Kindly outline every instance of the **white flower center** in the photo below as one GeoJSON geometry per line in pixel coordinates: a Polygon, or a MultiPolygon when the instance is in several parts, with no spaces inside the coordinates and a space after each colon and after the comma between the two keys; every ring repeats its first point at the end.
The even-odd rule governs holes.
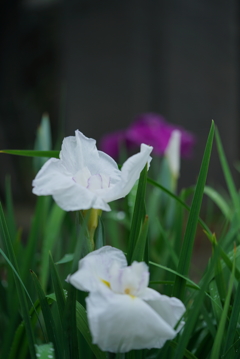
{"type": "Polygon", "coordinates": [[[149,276],[148,268],[146,264],[142,262],[138,263],[134,261],[131,266],[121,268],[117,262],[114,262],[111,267],[109,271],[109,287],[112,291],[116,293],[128,295],[132,297],[132,298],[140,295],[146,288],[148,286],[149,276]]]}
{"type": "Polygon", "coordinates": [[[73,179],[73,181],[94,192],[94,191],[107,188],[110,187],[110,177],[104,174],[100,173],[93,175],[91,173],[87,167],[84,167],[84,168],[77,172],[72,179],[73,179]]]}

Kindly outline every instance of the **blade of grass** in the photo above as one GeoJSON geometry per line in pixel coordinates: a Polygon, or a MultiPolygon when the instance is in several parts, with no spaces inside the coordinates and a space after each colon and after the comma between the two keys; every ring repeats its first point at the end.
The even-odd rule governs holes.
{"type": "Polygon", "coordinates": [[[129,264],[133,263],[132,262],[132,258],[135,247],[140,231],[142,223],[143,219],[144,221],[145,214],[144,207],[145,209],[144,201],[146,188],[147,178],[147,163],[145,167],[142,171],[139,179],[137,193],[134,208],[131,226],[130,231],[128,244],[127,259],[129,264]]]}
{"type": "Polygon", "coordinates": [[[217,146],[219,157],[223,171],[230,195],[234,205],[235,210],[239,213],[240,205],[239,196],[232,177],[227,161],[222,144],[219,133],[217,127],[216,130],[216,135],[215,133],[217,146]]]}
{"type": "Polygon", "coordinates": [[[200,312],[205,294],[213,273],[218,255],[219,255],[219,250],[218,252],[217,248],[212,257],[204,278],[201,288],[197,294],[193,303],[187,313],[187,318],[182,335],[180,336],[177,348],[176,349],[174,359],[182,359],[184,355],[184,352],[187,347],[188,342],[191,336],[200,312]]]}
{"type": "Polygon", "coordinates": [[[56,297],[56,300],[58,308],[59,316],[62,323],[63,326],[63,318],[62,313],[64,313],[65,305],[66,301],[62,285],[55,265],[53,261],[53,259],[51,253],[49,253],[49,263],[52,280],[55,293],[56,297]]]}
{"type": "Polygon", "coordinates": [[[26,280],[29,275],[29,271],[33,264],[35,256],[37,243],[39,238],[43,237],[43,228],[45,228],[45,215],[48,210],[48,198],[43,196],[38,196],[35,211],[32,221],[30,231],[27,242],[24,252],[24,260],[21,265],[23,269],[21,269],[23,280],[27,281],[26,280]]]}
{"type": "MultiPolygon", "coordinates": [[[[184,276],[180,274],[176,271],[167,267],[157,264],[153,262],[149,261],[149,264],[160,268],[171,273],[175,274],[175,276],[178,276],[182,278],[186,281],[186,285],[190,288],[192,288],[196,290],[200,290],[202,288],[199,286],[187,277],[184,276]]],[[[216,306],[218,306],[218,302],[214,300],[214,298],[210,296],[206,290],[205,295],[212,301],[214,301],[216,306]]],[[[206,279],[204,278],[202,279],[204,279],[203,281],[206,279]]],[[[158,282],[157,280],[156,283],[158,282]]],[[[221,308],[220,306],[219,308],[221,308]]],[[[174,285],[174,282],[173,283],[174,285]]]]}
{"type": "Polygon", "coordinates": [[[222,306],[218,290],[217,285],[215,280],[212,280],[209,284],[209,293],[210,295],[213,300],[211,301],[213,312],[213,314],[217,322],[218,323],[219,323],[222,313],[222,306]]]}
{"type": "MultiPolygon", "coordinates": [[[[190,350],[185,349],[184,353],[184,357],[188,359],[198,359],[194,354],[189,351],[190,350]]],[[[174,341],[170,341],[169,343],[171,347],[172,346],[174,348],[176,348],[178,345],[178,343],[174,341]]]]}
{"type": "Polygon", "coordinates": [[[75,288],[69,284],[68,291],[67,299],[64,312],[64,328],[66,340],[68,344],[68,358],[80,359],[79,354],[78,341],[77,330],[76,309],[76,300],[77,292],[76,288],[75,288]]]}
{"type": "Polygon", "coordinates": [[[105,235],[104,230],[103,222],[100,216],[98,218],[98,225],[95,232],[94,237],[95,246],[95,250],[100,248],[105,245],[106,245],[105,235]]]}
{"type": "Polygon", "coordinates": [[[6,255],[2,250],[0,247],[0,252],[8,264],[10,266],[16,277],[19,281],[23,288],[29,300],[32,305],[33,306],[34,306],[33,302],[27,290],[27,289],[24,284],[16,269],[15,269],[13,265],[6,255]]]}
{"type": "MultiPolygon", "coordinates": [[[[205,149],[201,167],[197,183],[194,194],[185,234],[182,247],[180,254],[178,266],[178,270],[177,270],[180,274],[187,275],[189,271],[192,252],[195,237],[200,209],[206,180],[208,171],[213,140],[214,134],[214,123],[212,122],[208,138],[205,149]]],[[[173,296],[183,299],[185,291],[185,287],[186,281],[177,275],[173,289],[173,296]]]]}
{"type": "Polygon", "coordinates": [[[196,352],[196,355],[199,359],[204,358],[209,358],[210,353],[212,348],[212,337],[210,333],[207,333],[203,339],[198,344],[196,352]]]}
{"type": "Polygon", "coordinates": [[[0,150],[0,153],[23,156],[32,157],[37,157],[54,158],[59,158],[59,152],[61,151],[44,151],[26,150],[0,150]]]}
{"type": "MultiPolygon", "coordinates": [[[[16,290],[18,295],[21,311],[25,325],[26,330],[28,338],[29,348],[30,354],[32,359],[36,359],[34,343],[35,342],[34,335],[31,324],[31,321],[29,316],[26,296],[23,288],[17,277],[15,275],[16,290]]],[[[19,272],[18,267],[17,261],[13,250],[12,243],[7,226],[2,207],[2,205],[0,202],[0,223],[3,231],[3,235],[8,253],[9,259],[16,271],[19,272]]]]}
{"type": "MultiPolygon", "coordinates": [[[[189,212],[190,212],[191,208],[179,197],[155,181],[149,178],[147,178],[147,182],[163,191],[177,202],[184,208],[189,212]]],[[[211,232],[206,223],[199,217],[198,218],[198,222],[199,224],[206,232],[211,233],[211,232]]]]}
{"type": "MultiPolygon", "coordinates": [[[[154,186],[157,187],[176,200],[179,204],[180,205],[188,211],[190,212],[190,207],[183,201],[178,197],[164,187],[160,185],[160,184],[149,178],[148,177],[148,182],[154,186]]],[[[221,257],[228,268],[229,268],[230,272],[232,271],[232,263],[228,256],[219,244],[215,244],[219,247],[221,257]]],[[[211,231],[205,222],[199,217],[198,220],[198,224],[203,228],[205,233],[212,244],[213,244],[212,237],[212,233],[211,231]]],[[[235,276],[237,280],[240,280],[240,273],[238,269],[239,268],[235,268],[235,276]]],[[[232,231],[235,233],[236,232],[237,234],[237,230],[232,231]]]]}
{"type": "Polygon", "coordinates": [[[205,186],[204,191],[204,192],[219,208],[225,217],[225,218],[230,219],[231,217],[231,211],[229,206],[225,199],[215,190],[212,188],[208,186],[205,186]]]}
{"type": "Polygon", "coordinates": [[[173,264],[174,268],[176,268],[178,263],[178,257],[176,253],[179,253],[174,250],[173,245],[171,242],[169,234],[165,233],[164,229],[163,229],[159,220],[157,220],[158,227],[159,229],[159,233],[161,233],[161,238],[162,238],[164,242],[164,246],[166,249],[168,256],[169,254],[169,259],[168,263],[169,263],[168,267],[172,268],[173,267],[169,264],[173,264]]]}
{"type": "Polygon", "coordinates": [[[51,341],[53,344],[56,352],[57,358],[60,358],[63,352],[61,343],[60,338],[58,338],[56,334],[57,332],[56,325],[45,294],[35,273],[31,270],[30,272],[31,272],[33,280],[41,307],[44,320],[47,333],[49,341],[51,341]]]}
{"type": "MultiPolygon", "coordinates": [[[[25,293],[23,288],[17,277],[15,276],[16,289],[18,296],[22,314],[25,325],[26,330],[28,339],[30,355],[32,359],[36,359],[34,343],[35,341],[28,310],[27,301],[25,293]]],[[[4,214],[1,203],[0,204],[0,222],[3,232],[3,236],[7,250],[9,259],[16,271],[19,272],[18,267],[17,261],[13,250],[12,243],[6,223],[4,214]]]]}
{"type": "Polygon", "coordinates": [[[223,310],[219,324],[217,331],[217,333],[214,341],[212,350],[210,358],[211,359],[219,358],[220,357],[220,353],[223,341],[224,331],[228,313],[230,302],[233,287],[234,281],[234,280],[235,260],[234,260],[232,273],[231,274],[228,290],[228,292],[225,301],[223,310]]]}
{"type": "MultiPolygon", "coordinates": [[[[69,284],[68,289],[68,294],[66,303],[64,311],[64,326],[65,336],[68,343],[68,357],[76,359],[79,358],[78,337],[77,329],[76,308],[76,300],[77,292],[75,288],[69,284]]],[[[89,235],[87,227],[88,219],[89,221],[90,211],[83,217],[80,211],[77,214],[77,239],[76,248],[74,254],[73,261],[71,269],[71,273],[73,273],[77,270],[78,266],[78,261],[89,252],[92,245],[89,235]],[[81,225],[78,223],[81,222],[81,225]]]]}
{"type": "MultiPolygon", "coordinates": [[[[174,194],[158,183],[153,180],[149,178],[148,177],[147,181],[154,186],[160,189],[173,198],[184,208],[188,211],[190,212],[190,208],[187,204],[174,194]]],[[[219,248],[221,257],[226,265],[229,269],[231,272],[232,270],[232,263],[225,252],[223,250],[219,244],[216,245],[220,247],[219,248]]],[[[202,227],[207,235],[208,238],[213,244],[212,239],[212,234],[210,230],[204,221],[199,217],[198,220],[199,225],[202,227]]],[[[240,273],[238,269],[236,267],[235,272],[235,276],[237,280],[240,280],[240,273]]]]}
{"type": "MultiPolygon", "coordinates": [[[[77,328],[83,336],[89,347],[97,359],[107,359],[107,354],[99,349],[98,346],[92,343],[92,338],[90,332],[90,330],[88,324],[87,316],[85,308],[77,301],[76,302],[76,322],[77,328]]],[[[49,294],[51,295],[46,296],[52,300],[56,301],[56,297],[55,294],[49,294]]]]}
{"type": "Polygon", "coordinates": [[[222,357],[223,357],[227,358],[228,351],[232,348],[232,345],[236,336],[239,337],[239,336],[236,329],[237,329],[238,321],[240,310],[240,282],[238,282],[237,290],[235,295],[234,302],[232,310],[228,328],[226,336],[226,339],[222,357]]]}
{"type": "MultiPolygon", "coordinates": [[[[28,343],[27,342],[26,332],[23,320],[19,325],[15,333],[14,339],[13,339],[10,352],[8,358],[9,359],[17,359],[15,358],[21,359],[25,359],[26,357],[28,343]]],[[[40,303],[38,299],[34,304],[34,306],[30,309],[29,314],[33,326],[35,325],[37,320],[38,320],[38,313],[40,310],[40,303]]],[[[44,331],[43,334],[44,336],[44,331]]]]}
{"type": "Polygon", "coordinates": [[[61,264],[68,263],[72,261],[73,261],[74,255],[75,254],[69,253],[67,254],[65,254],[63,258],[57,262],[54,263],[58,265],[59,264],[61,264]]]}
{"type": "Polygon", "coordinates": [[[140,233],[136,242],[136,244],[133,252],[131,261],[137,261],[139,262],[144,261],[145,253],[145,249],[147,244],[148,226],[148,217],[146,214],[144,221],[143,221],[140,233]]]}
{"type": "MultiPolygon", "coordinates": [[[[207,328],[211,334],[212,338],[215,338],[216,334],[216,329],[213,322],[212,317],[210,317],[208,312],[205,306],[206,305],[203,305],[201,311],[203,315],[203,317],[205,321],[207,324],[207,328]]],[[[211,311],[210,314],[211,316],[211,311]]]]}
{"type": "Polygon", "coordinates": [[[48,278],[49,268],[49,251],[51,251],[59,235],[62,222],[65,215],[65,211],[64,211],[54,203],[53,202],[53,206],[46,224],[42,246],[41,263],[41,267],[40,274],[41,272],[40,280],[43,287],[44,288],[46,288],[48,278]]]}

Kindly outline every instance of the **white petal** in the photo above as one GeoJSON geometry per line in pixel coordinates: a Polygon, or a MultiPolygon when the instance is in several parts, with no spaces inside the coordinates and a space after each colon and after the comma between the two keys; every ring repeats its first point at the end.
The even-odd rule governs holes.
{"type": "Polygon", "coordinates": [[[88,168],[86,167],[84,167],[76,173],[73,177],[73,179],[76,183],[80,184],[84,187],[86,188],[88,184],[88,180],[91,176],[91,174],[88,168]]]}
{"type": "Polygon", "coordinates": [[[111,288],[114,292],[123,294],[125,293],[137,296],[146,289],[149,281],[149,275],[148,266],[143,262],[137,263],[139,262],[133,262],[131,266],[121,269],[115,265],[112,266],[110,270],[110,280],[111,288]]]}
{"type": "Polygon", "coordinates": [[[99,209],[106,211],[111,211],[109,205],[93,192],[86,188],[72,181],[73,183],[70,188],[64,189],[59,189],[58,191],[54,191],[53,196],[54,199],[59,206],[66,211],[84,210],[92,208],[99,209]]]}
{"type": "Polygon", "coordinates": [[[173,329],[177,323],[180,319],[186,310],[186,309],[183,303],[178,299],[174,297],[170,297],[163,295],[159,295],[159,299],[149,298],[147,301],[150,306],[169,324],[173,329]]]}
{"type": "Polygon", "coordinates": [[[54,193],[54,191],[64,189],[72,185],[72,180],[71,173],[67,172],[66,168],[64,167],[59,159],[51,158],[46,162],[38,173],[36,177],[33,181],[33,193],[39,195],[50,195],[54,193]]]}
{"type": "Polygon", "coordinates": [[[102,187],[102,179],[100,174],[97,174],[92,176],[88,179],[87,188],[92,191],[99,189],[103,188],[102,187]]]}
{"type": "Polygon", "coordinates": [[[109,188],[110,186],[110,177],[102,173],[99,174],[101,178],[101,187],[102,189],[109,188]]]}
{"type": "Polygon", "coordinates": [[[106,202],[110,202],[117,199],[124,197],[129,193],[136,181],[139,177],[141,172],[146,164],[146,163],[150,163],[151,159],[150,154],[152,151],[153,147],[142,144],[141,147],[141,151],[137,154],[130,157],[123,165],[121,171],[121,179],[113,186],[109,190],[105,190],[105,191],[102,197],[106,202]]]}
{"type": "Polygon", "coordinates": [[[80,131],[76,130],[75,132],[75,136],[70,136],[63,139],[62,148],[60,154],[60,158],[63,164],[68,170],[70,172],[74,175],[76,173],[84,167],[88,167],[88,160],[90,157],[93,162],[98,159],[98,152],[96,148],[96,140],[85,137],[80,131]]]}
{"type": "Polygon", "coordinates": [[[108,176],[110,176],[114,183],[118,178],[119,180],[121,172],[118,168],[118,167],[117,163],[113,160],[114,159],[102,151],[98,151],[98,161],[88,161],[89,165],[88,166],[92,174],[103,173],[108,176]]]}
{"type": "Polygon", "coordinates": [[[85,257],[79,261],[79,267],[78,271],[69,277],[69,282],[78,289],[91,292],[99,289],[99,287],[105,286],[103,281],[109,282],[109,271],[111,267],[114,262],[118,263],[121,268],[127,266],[126,258],[122,251],[119,250],[110,246],[104,246],[97,250],[90,253],[85,257]]]}
{"type": "Polygon", "coordinates": [[[156,300],[160,300],[158,299],[162,296],[157,291],[148,287],[146,288],[145,289],[145,290],[141,292],[138,296],[145,301],[156,300]]]}
{"type": "Polygon", "coordinates": [[[70,173],[74,174],[81,170],[83,167],[87,167],[93,176],[94,175],[100,174],[104,176],[111,177],[111,182],[114,184],[118,180],[120,180],[121,171],[119,171],[117,163],[109,156],[105,153],[97,150],[96,145],[96,141],[85,136],[78,130],[75,131],[75,136],[70,136],[63,139],[62,149],[60,153],[60,157],[64,165],[70,173]]]}
{"type": "Polygon", "coordinates": [[[166,149],[165,151],[165,155],[168,161],[171,173],[176,178],[180,177],[179,176],[180,168],[180,154],[181,136],[181,132],[178,130],[173,130],[166,149]]]}
{"type": "Polygon", "coordinates": [[[128,295],[115,294],[110,291],[104,294],[100,292],[92,292],[86,300],[87,304],[87,312],[89,324],[93,339],[93,343],[97,344],[103,351],[118,352],[127,352],[133,349],[154,348],[158,348],[162,347],[166,340],[173,339],[176,333],[150,306],[140,299],[136,297],[132,297],[128,295]]]}

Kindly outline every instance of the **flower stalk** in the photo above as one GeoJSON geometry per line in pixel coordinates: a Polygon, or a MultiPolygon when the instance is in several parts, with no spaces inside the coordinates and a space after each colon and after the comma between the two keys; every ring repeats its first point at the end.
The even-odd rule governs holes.
{"type": "Polygon", "coordinates": [[[99,219],[100,215],[101,217],[102,211],[101,209],[96,209],[92,208],[90,209],[81,211],[84,218],[85,216],[87,221],[88,236],[90,244],[91,251],[93,251],[95,249],[94,236],[96,230],[98,226],[99,219]]]}

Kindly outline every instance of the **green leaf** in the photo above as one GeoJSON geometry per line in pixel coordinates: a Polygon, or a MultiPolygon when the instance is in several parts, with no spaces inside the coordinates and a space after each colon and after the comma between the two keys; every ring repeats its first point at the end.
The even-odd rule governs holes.
{"type": "MultiPolygon", "coordinates": [[[[68,343],[68,354],[70,358],[78,359],[79,355],[78,340],[76,322],[76,298],[77,292],[75,288],[69,284],[68,289],[68,294],[64,312],[64,324],[65,336],[68,343]]],[[[74,273],[77,269],[79,260],[89,252],[91,245],[88,235],[87,225],[90,213],[90,211],[83,217],[79,211],[77,214],[79,217],[79,221],[81,221],[81,225],[77,224],[77,239],[76,248],[74,252],[73,260],[71,269],[71,273],[74,273]]]]}
{"type": "MultiPolygon", "coordinates": [[[[19,325],[15,333],[12,343],[8,359],[17,359],[15,358],[21,359],[25,359],[26,357],[27,349],[28,345],[24,323],[23,320],[19,325]]],[[[38,299],[34,304],[32,308],[30,309],[29,314],[33,326],[34,328],[38,319],[38,313],[40,310],[40,303],[38,299]]],[[[40,326],[41,328],[41,324],[39,321],[40,326]]],[[[44,336],[44,331],[43,334],[44,336]]]]}
{"type": "MultiPolygon", "coordinates": [[[[184,357],[188,359],[198,359],[195,355],[190,352],[189,350],[185,349],[184,353],[184,357]]],[[[177,342],[171,341],[168,343],[174,348],[176,348],[178,344],[177,342]]]]}
{"type": "Polygon", "coordinates": [[[52,209],[46,224],[42,246],[41,263],[41,269],[40,274],[41,272],[40,280],[43,287],[44,288],[46,288],[48,278],[49,264],[49,251],[51,251],[54,245],[56,240],[58,240],[62,222],[66,212],[64,211],[54,203],[53,204],[52,209]]]}
{"type": "Polygon", "coordinates": [[[68,263],[72,261],[73,261],[74,254],[65,254],[63,258],[54,264],[61,264],[68,263]]]}
{"type": "Polygon", "coordinates": [[[15,155],[31,157],[37,157],[54,158],[59,158],[59,155],[60,151],[46,151],[28,150],[0,150],[0,153],[10,154],[15,155]]]}
{"type": "Polygon", "coordinates": [[[55,359],[54,348],[52,344],[53,343],[47,343],[49,344],[36,345],[36,351],[38,359],[55,359]]]}
{"type": "Polygon", "coordinates": [[[103,222],[100,216],[98,218],[98,225],[95,231],[94,238],[95,246],[95,250],[96,250],[106,245],[105,235],[104,230],[103,222]]]}
{"type": "Polygon", "coordinates": [[[98,359],[106,359],[107,357],[106,353],[101,351],[96,345],[92,343],[92,339],[89,328],[87,319],[87,315],[85,310],[83,306],[78,302],[77,301],[76,307],[77,327],[78,329],[81,333],[88,344],[90,348],[96,357],[98,359]]]}
{"type": "Polygon", "coordinates": [[[142,224],[143,221],[145,217],[145,195],[147,179],[147,163],[145,167],[142,171],[139,179],[137,193],[135,202],[134,209],[131,226],[130,231],[128,244],[127,259],[129,264],[133,263],[132,262],[132,258],[133,254],[140,231],[142,224]]]}
{"type": "Polygon", "coordinates": [[[64,312],[64,335],[68,344],[68,357],[71,358],[78,359],[79,357],[78,339],[77,334],[76,312],[76,296],[77,292],[76,288],[75,288],[69,284],[68,291],[67,299],[64,312]]]}
{"type": "Polygon", "coordinates": [[[21,265],[21,270],[24,281],[25,279],[26,281],[29,275],[29,271],[32,266],[33,265],[36,251],[37,243],[39,238],[42,238],[43,234],[42,232],[43,230],[43,225],[45,229],[45,223],[43,218],[45,214],[46,210],[46,205],[48,201],[48,197],[39,196],[37,199],[37,202],[34,215],[32,221],[30,231],[24,251],[24,260],[21,265]]]}
{"type": "Polygon", "coordinates": [[[62,313],[64,313],[65,305],[66,302],[63,288],[61,284],[61,280],[60,279],[54,263],[53,260],[51,253],[49,253],[49,260],[51,276],[55,293],[56,297],[56,301],[57,303],[60,321],[62,322],[62,326],[63,324],[63,318],[62,313]]]}
{"type": "MultiPolygon", "coordinates": [[[[172,198],[177,202],[184,208],[188,211],[190,212],[191,208],[183,201],[177,196],[166,188],[160,184],[153,180],[149,178],[147,178],[147,182],[163,191],[165,193],[172,198]]],[[[199,225],[203,228],[206,232],[211,234],[211,232],[206,223],[199,217],[198,220],[199,225]]]]}
{"type": "MultiPolygon", "coordinates": [[[[201,287],[195,283],[187,277],[186,277],[182,275],[176,271],[174,270],[159,264],[149,261],[149,264],[152,265],[153,265],[170,273],[172,273],[176,275],[174,276],[178,276],[184,279],[188,285],[189,288],[192,288],[196,290],[201,290],[201,287]]],[[[212,301],[214,301],[216,306],[218,306],[218,303],[214,298],[209,295],[207,291],[206,290],[205,295],[212,301]]],[[[156,281],[156,283],[160,283],[160,281],[156,281]]],[[[221,305],[219,308],[221,309],[221,305]]],[[[219,247],[218,250],[220,251],[219,247]]],[[[204,278],[203,278],[204,280],[206,279],[204,278]]],[[[172,283],[171,281],[170,283],[172,283]]]]}
{"type": "MultiPolygon", "coordinates": [[[[25,325],[26,330],[28,339],[30,355],[32,359],[36,359],[34,343],[35,342],[33,330],[32,329],[30,317],[29,317],[27,301],[24,289],[18,279],[14,272],[16,287],[16,291],[18,296],[22,314],[25,325]]],[[[0,204],[0,224],[2,228],[3,234],[3,239],[4,239],[8,254],[9,259],[12,264],[12,265],[16,270],[16,272],[19,272],[18,267],[17,261],[13,250],[12,243],[7,226],[5,219],[4,214],[1,203],[0,204]]]]}
{"type": "MultiPolygon", "coordinates": [[[[231,260],[218,243],[216,243],[214,247],[219,249],[220,255],[225,264],[232,273],[233,265],[233,264],[231,260]]],[[[236,267],[235,269],[235,277],[239,282],[240,278],[240,272],[236,267]]]]}
{"type": "Polygon", "coordinates": [[[216,336],[214,341],[212,350],[210,358],[211,359],[219,358],[223,340],[225,326],[227,318],[229,307],[232,292],[234,280],[235,260],[234,262],[233,269],[231,274],[228,291],[225,301],[223,310],[220,321],[218,327],[216,336]]]}
{"type": "Polygon", "coordinates": [[[214,253],[204,277],[201,288],[195,297],[194,301],[192,305],[186,314],[187,318],[184,328],[183,332],[179,338],[178,345],[176,349],[174,359],[183,359],[185,349],[187,348],[188,342],[192,334],[198,318],[200,310],[201,310],[205,293],[211,279],[219,252],[217,248],[214,253]]]}
{"type": "Polygon", "coordinates": [[[148,216],[146,215],[144,220],[142,224],[142,226],[139,237],[138,237],[133,253],[131,262],[136,261],[140,262],[145,260],[145,250],[147,242],[148,228],[148,216]]]}
{"type": "Polygon", "coordinates": [[[231,174],[223,148],[219,134],[218,130],[216,128],[216,139],[217,147],[221,164],[230,195],[234,205],[235,210],[239,213],[240,205],[239,197],[231,174]]]}
{"type": "Polygon", "coordinates": [[[222,313],[222,306],[218,290],[217,285],[215,280],[214,280],[210,282],[209,287],[209,291],[210,295],[213,300],[211,302],[213,310],[214,317],[215,317],[218,323],[219,323],[222,313]]]}
{"type": "Polygon", "coordinates": [[[175,274],[175,275],[180,277],[184,279],[184,280],[190,284],[196,289],[200,290],[200,287],[195,283],[191,280],[185,276],[172,269],[162,265],[155,263],[151,261],[149,261],[149,264],[157,267],[171,273],[175,274]]]}
{"type": "Polygon", "coordinates": [[[212,188],[208,186],[205,186],[204,191],[204,192],[219,208],[225,217],[225,218],[230,219],[231,219],[231,210],[229,206],[225,200],[217,191],[212,188]]]}
{"type": "Polygon", "coordinates": [[[17,271],[14,267],[13,265],[6,255],[2,250],[0,247],[0,252],[11,268],[16,277],[20,283],[26,294],[31,304],[33,305],[32,299],[31,298],[22,280],[17,271]]]}
{"type": "Polygon", "coordinates": [[[222,300],[223,300],[226,298],[227,290],[224,275],[222,268],[222,263],[220,258],[219,257],[216,264],[215,273],[215,278],[219,295],[222,300]]]}
{"type": "Polygon", "coordinates": [[[62,352],[61,343],[60,338],[57,337],[57,330],[56,325],[45,294],[35,273],[31,271],[32,276],[40,303],[45,324],[46,329],[49,341],[53,343],[56,353],[57,358],[61,358],[62,352]]]}
{"type": "MultiPolygon", "coordinates": [[[[195,190],[187,225],[183,243],[179,259],[178,268],[178,272],[186,276],[188,274],[189,270],[193,247],[197,226],[205,184],[207,176],[212,146],[214,134],[214,123],[212,123],[209,134],[206,146],[198,179],[197,184],[195,190]]],[[[185,291],[185,287],[186,281],[181,278],[177,275],[173,289],[173,296],[183,299],[185,291]]]]}
{"type": "MultiPolygon", "coordinates": [[[[216,335],[216,331],[215,322],[213,319],[211,310],[209,314],[204,304],[202,305],[201,311],[203,315],[203,320],[206,322],[208,331],[210,332],[213,339],[214,339],[216,335]]],[[[223,306],[219,307],[222,308],[222,307],[223,306]]],[[[214,299],[213,301],[215,301],[214,299]]]]}
{"type": "MultiPolygon", "coordinates": [[[[92,352],[93,352],[97,359],[107,359],[107,354],[99,349],[98,346],[92,343],[92,338],[88,324],[87,316],[85,308],[77,301],[76,302],[76,322],[77,328],[83,336],[92,352]]],[[[46,297],[53,299],[52,300],[56,301],[56,297],[55,294],[51,294],[46,297]]],[[[76,288],[71,287],[74,289],[76,288]]]]}
{"type": "Polygon", "coordinates": [[[236,336],[239,338],[239,335],[237,330],[239,314],[240,312],[240,282],[238,282],[237,290],[235,295],[234,302],[232,310],[228,328],[226,336],[225,345],[222,357],[228,358],[227,357],[228,352],[231,348],[233,343],[236,336]]]}

